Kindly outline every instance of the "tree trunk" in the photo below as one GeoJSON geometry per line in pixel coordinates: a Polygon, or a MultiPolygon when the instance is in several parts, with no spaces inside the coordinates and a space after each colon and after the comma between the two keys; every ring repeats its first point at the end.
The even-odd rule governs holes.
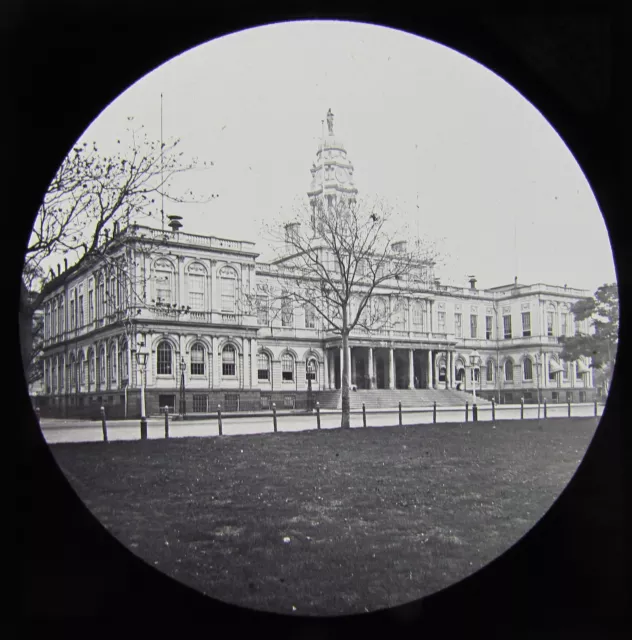
{"type": "Polygon", "coordinates": [[[342,368],[342,407],[341,428],[350,428],[350,400],[349,396],[350,364],[348,350],[348,333],[342,333],[342,350],[343,360],[341,364],[342,368]]]}

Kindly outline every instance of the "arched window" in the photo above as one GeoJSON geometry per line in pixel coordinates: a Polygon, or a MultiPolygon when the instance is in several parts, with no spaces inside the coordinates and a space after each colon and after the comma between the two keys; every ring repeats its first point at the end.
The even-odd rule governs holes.
{"type": "Polygon", "coordinates": [[[53,301],[52,305],[51,318],[51,336],[54,337],[57,335],[57,302],[53,301]]]}
{"type": "Polygon", "coordinates": [[[101,273],[98,278],[97,295],[97,318],[101,320],[104,316],[105,310],[104,306],[105,302],[105,282],[103,274],[101,273]]]}
{"type": "Polygon", "coordinates": [[[488,360],[486,366],[486,381],[489,382],[493,382],[494,380],[494,365],[495,367],[493,360],[488,360]]]}
{"type": "Polygon", "coordinates": [[[74,355],[75,354],[71,354],[69,361],[69,369],[68,373],[69,377],[69,391],[76,387],[77,382],[76,371],[76,359],[74,355]]]}
{"type": "Polygon", "coordinates": [[[90,348],[88,355],[89,366],[88,371],[88,386],[94,384],[96,380],[95,357],[95,353],[93,348],[90,348]]]}
{"type": "Polygon", "coordinates": [[[52,389],[52,393],[55,394],[57,390],[58,377],[58,357],[56,356],[53,361],[52,370],[51,383],[52,389]]]}
{"type": "Polygon", "coordinates": [[[120,342],[119,353],[119,369],[122,382],[129,380],[128,355],[128,345],[127,341],[124,337],[120,342]]]}
{"type": "Polygon", "coordinates": [[[226,345],[222,351],[222,375],[229,377],[236,376],[236,355],[235,348],[231,345],[226,345]]]}
{"type": "Polygon", "coordinates": [[[260,352],[257,357],[258,365],[258,380],[269,381],[270,379],[270,364],[268,355],[264,352],[260,352]]]}
{"type": "Polygon", "coordinates": [[[66,374],[65,367],[65,358],[63,353],[60,358],[59,373],[59,387],[60,391],[63,391],[65,386],[65,381],[64,379],[66,374]]]}
{"type": "Polygon", "coordinates": [[[167,260],[162,259],[157,261],[154,266],[154,272],[153,276],[154,286],[154,298],[157,304],[165,305],[169,305],[173,302],[174,276],[174,270],[172,264],[167,260]]]}
{"type": "Polygon", "coordinates": [[[228,267],[223,267],[220,272],[221,309],[221,311],[230,312],[234,312],[236,307],[236,283],[237,279],[236,272],[232,269],[228,267]]]}
{"type": "Polygon", "coordinates": [[[459,364],[457,365],[456,376],[456,380],[459,382],[464,382],[465,380],[465,370],[463,364],[459,364]]]}
{"type": "Polygon", "coordinates": [[[525,358],[523,362],[523,378],[525,381],[529,381],[533,380],[533,364],[530,358],[525,358]]]}
{"type": "Polygon", "coordinates": [[[309,358],[306,364],[306,380],[316,381],[317,377],[318,364],[315,358],[309,358]]]}
{"type": "Polygon", "coordinates": [[[78,362],[78,379],[81,386],[85,385],[86,377],[86,372],[87,364],[84,356],[83,351],[80,351],[78,362]]]}
{"type": "Polygon", "coordinates": [[[191,375],[204,375],[205,371],[205,351],[204,346],[200,343],[195,343],[191,349],[191,375]]]}
{"type": "Polygon", "coordinates": [[[282,381],[294,381],[294,358],[289,354],[287,353],[283,355],[281,360],[282,364],[282,381]]]}
{"type": "Polygon", "coordinates": [[[115,273],[113,268],[110,274],[109,284],[108,301],[108,313],[111,314],[115,313],[117,306],[117,286],[115,273]]]}
{"type": "Polygon", "coordinates": [[[514,369],[513,360],[509,359],[505,361],[504,367],[505,381],[509,382],[513,382],[513,367],[514,369]]]}
{"type": "Polygon", "coordinates": [[[99,357],[99,384],[102,388],[106,386],[107,379],[106,374],[106,349],[102,346],[100,350],[99,357]]]}
{"type": "Polygon", "coordinates": [[[197,263],[194,263],[188,266],[187,272],[188,305],[192,310],[201,311],[206,311],[205,290],[205,281],[206,271],[203,266],[197,263]]]}
{"type": "Polygon", "coordinates": [[[440,360],[439,363],[438,381],[440,382],[444,382],[446,381],[446,377],[447,369],[445,360],[440,360]]]}
{"type": "Polygon", "coordinates": [[[116,343],[111,343],[110,347],[109,364],[110,376],[110,380],[113,385],[116,385],[117,381],[117,365],[116,367],[117,360],[116,347],[116,343]]]}
{"type": "Polygon", "coordinates": [[[163,341],[158,345],[157,352],[157,375],[172,375],[172,347],[167,341],[163,341]]]}

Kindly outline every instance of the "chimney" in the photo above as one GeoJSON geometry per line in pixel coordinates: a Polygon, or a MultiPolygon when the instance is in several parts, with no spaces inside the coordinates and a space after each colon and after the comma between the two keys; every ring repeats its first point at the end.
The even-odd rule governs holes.
{"type": "Polygon", "coordinates": [[[103,231],[105,242],[107,243],[109,239],[109,231],[108,229],[104,229],[103,231]]]}
{"type": "Polygon", "coordinates": [[[470,288],[474,290],[476,289],[476,285],[477,281],[475,276],[468,276],[470,285],[470,288]]]}
{"type": "Polygon", "coordinates": [[[407,241],[403,240],[405,241],[400,241],[393,243],[392,242],[391,248],[394,252],[399,253],[403,253],[406,251],[407,245],[407,241]]]}
{"type": "Polygon", "coordinates": [[[57,265],[57,275],[59,276],[61,273],[61,268],[59,262],[57,265]]]}
{"type": "Polygon", "coordinates": [[[68,268],[68,261],[66,257],[64,259],[64,270],[66,271],[68,268]]]}
{"type": "Polygon", "coordinates": [[[170,221],[168,225],[174,233],[178,231],[183,226],[181,222],[179,221],[183,218],[181,216],[173,215],[169,215],[168,218],[170,221]]]}
{"type": "Polygon", "coordinates": [[[120,225],[119,221],[115,221],[113,225],[113,236],[118,235],[120,231],[120,225]]]}
{"type": "Polygon", "coordinates": [[[514,281],[514,286],[518,286],[518,278],[519,277],[515,276],[514,281]]]}

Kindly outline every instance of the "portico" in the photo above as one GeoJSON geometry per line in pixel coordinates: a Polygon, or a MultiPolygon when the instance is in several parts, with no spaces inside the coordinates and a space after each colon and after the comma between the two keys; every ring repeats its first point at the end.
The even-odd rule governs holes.
{"type": "MultiPolygon", "coordinates": [[[[452,347],[442,346],[433,349],[429,347],[420,348],[416,345],[404,345],[398,346],[381,343],[371,345],[363,344],[353,344],[349,346],[350,377],[349,385],[358,389],[405,389],[454,388],[455,374],[455,359],[452,347]]],[[[326,370],[325,388],[332,390],[342,388],[342,364],[343,358],[342,347],[333,345],[325,348],[326,370]]]]}

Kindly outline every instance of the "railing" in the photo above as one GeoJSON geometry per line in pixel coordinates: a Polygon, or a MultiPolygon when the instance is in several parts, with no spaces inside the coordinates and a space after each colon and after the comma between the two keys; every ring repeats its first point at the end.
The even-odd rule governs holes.
{"type": "Polygon", "coordinates": [[[205,236],[181,232],[164,231],[138,225],[134,225],[122,231],[133,237],[148,238],[161,241],[174,241],[179,243],[205,247],[224,248],[234,249],[244,251],[254,251],[255,243],[248,241],[239,241],[211,236],[205,236]]]}
{"type": "MultiPolygon", "coordinates": [[[[599,418],[603,413],[604,405],[598,402],[550,405],[519,404],[474,406],[468,403],[462,406],[433,406],[420,408],[364,409],[350,411],[350,424],[352,428],[411,426],[437,424],[462,424],[472,422],[484,422],[493,425],[499,421],[517,420],[537,422],[546,429],[550,419],[571,418],[599,418]]],[[[192,415],[171,425],[171,434],[177,437],[258,434],[340,428],[341,410],[321,410],[318,405],[314,411],[277,411],[274,403],[272,410],[242,413],[224,412],[220,406],[217,412],[198,416],[192,415]]],[[[46,419],[41,419],[40,424],[47,439],[63,441],[53,434],[60,431],[75,432],[62,439],[68,442],[77,442],[102,439],[101,430],[93,425],[79,423],[72,426],[65,424],[46,423],[46,419]]],[[[110,429],[109,435],[111,439],[128,439],[141,436],[137,425],[114,423],[110,429]]],[[[150,437],[169,437],[169,430],[162,427],[162,418],[158,418],[150,424],[150,437]]]]}

